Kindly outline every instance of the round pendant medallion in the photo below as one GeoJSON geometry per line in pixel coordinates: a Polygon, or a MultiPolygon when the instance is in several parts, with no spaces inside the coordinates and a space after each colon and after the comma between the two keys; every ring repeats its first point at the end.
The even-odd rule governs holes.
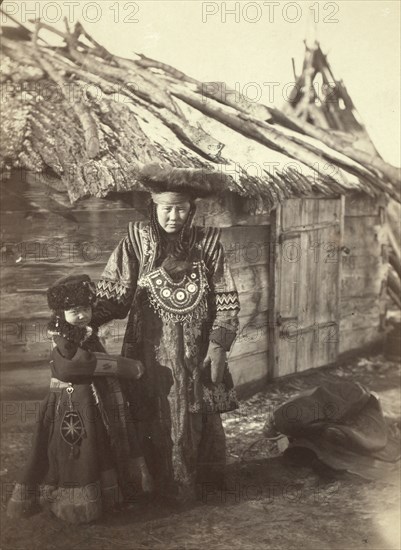
{"type": "Polygon", "coordinates": [[[182,290],[180,290],[175,293],[175,299],[179,302],[183,302],[186,298],[186,293],[182,290]]]}

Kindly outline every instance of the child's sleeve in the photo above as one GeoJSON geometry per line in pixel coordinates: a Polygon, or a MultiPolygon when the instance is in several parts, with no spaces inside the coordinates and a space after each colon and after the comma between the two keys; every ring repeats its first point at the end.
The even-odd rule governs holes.
{"type": "Polygon", "coordinates": [[[68,340],[64,337],[60,335],[53,335],[52,337],[53,343],[53,347],[56,347],[60,353],[63,358],[72,359],[76,353],[79,345],[68,340]]]}
{"type": "Polygon", "coordinates": [[[111,255],[105,268],[97,285],[97,300],[93,308],[93,313],[91,325],[96,328],[115,319],[124,319],[129,311],[136,288],[138,273],[138,261],[131,241],[128,236],[121,240],[111,255]]]}
{"type": "Polygon", "coordinates": [[[96,366],[97,360],[95,354],[88,351],[84,350],[77,345],[70,342],[61,336],[53,337],[55,346],[52,351],[52,360],[51,364],[52,370],[52,374],[58,379],[66,382],[77,383],[81,380],[93,376],[96,366]]]}

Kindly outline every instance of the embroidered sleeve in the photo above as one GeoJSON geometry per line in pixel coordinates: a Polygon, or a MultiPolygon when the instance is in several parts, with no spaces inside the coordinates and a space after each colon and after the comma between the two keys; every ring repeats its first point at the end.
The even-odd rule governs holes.
{"type": "Polygon", "coordinates": [[[136,287],[138,272],[138,261],[131,241],[128,236],[122,239],[110,257],[106,266],[97,285],[97,300],[93,313],[92,326],[97,327],[114,319],[124,319],[128,313],[130,308],[136,287]]]}
{"type": "Polygon", "coordinates": [[[228,351],[230,349],[238,330],[238,314],[240,307],[237,290],[221,243],[216,239],[216,241],[211,252],[209,261],[210,285],[215,313],[214,322],[210,334],[209,339],[218,344],[228,351]]]}

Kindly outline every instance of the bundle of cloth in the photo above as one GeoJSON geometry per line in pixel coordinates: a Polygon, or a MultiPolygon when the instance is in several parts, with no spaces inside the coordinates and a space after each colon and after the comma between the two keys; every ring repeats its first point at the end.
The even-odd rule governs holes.
{"type": "Polygon", "coordinates": [[[265,435],[269,436],[283,434],[289,439],[284,453],[295,455],[300,449],[309,449],[323,463],[335,470],[345,470],[368,479],[380,479],[387,478],[391,481],[399,470],[400,450],[399,432],[393,423],[387,421],[383,413],[380,401],[377,395],[358,383],[340,380],[315,387],[302,392],[293,397],[277,408],[265,429],[265,435]]]}

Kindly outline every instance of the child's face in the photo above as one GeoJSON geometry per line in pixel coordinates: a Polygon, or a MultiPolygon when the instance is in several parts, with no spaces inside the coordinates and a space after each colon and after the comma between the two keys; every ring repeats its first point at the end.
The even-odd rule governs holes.
{"type": "Polygon", "coordinates": [[[65,319],[68,323],[74,326],[78,326],[80,327],[87,326],[91,320],[92,316],[92,306],[78,306],[64,311],[65,319]]]}

